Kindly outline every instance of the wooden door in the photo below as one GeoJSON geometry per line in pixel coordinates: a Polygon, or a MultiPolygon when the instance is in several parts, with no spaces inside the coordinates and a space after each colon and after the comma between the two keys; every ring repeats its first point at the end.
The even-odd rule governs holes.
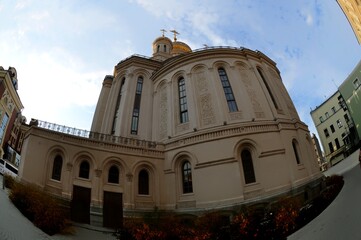
{"type": "Polygon", "coordinates": [[[122,227],[123,218],[122,197],[122,193],[109,192],[105,191],[104,190],[103,209],[103,226],[106,227],[117,229],[122,227]]]}
{"type": "Polygon", "coordinates": [[[71,204],[71,219],[76,222],[85,223],[89,224],[90,222],[90,210],[91,194],[91,190],[92,189],[73,185],[73,196],[71,204]]]}

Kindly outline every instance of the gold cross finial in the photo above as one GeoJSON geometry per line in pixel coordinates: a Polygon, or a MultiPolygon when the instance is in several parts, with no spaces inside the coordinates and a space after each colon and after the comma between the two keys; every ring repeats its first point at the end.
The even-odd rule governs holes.
{"type": "Polygon", "coordinates": [[[171,30],[170,32],[174,33],[174,42],[176,42],[177,38],[177,34],[180,34],[175,30],[171,30]]]}
{"type": "Polygon", "coordinates": [[[159,30],[162,32],[162,37],[164,37],[164,33],[166,32],[168,32],[164,29],[159,30]]]}

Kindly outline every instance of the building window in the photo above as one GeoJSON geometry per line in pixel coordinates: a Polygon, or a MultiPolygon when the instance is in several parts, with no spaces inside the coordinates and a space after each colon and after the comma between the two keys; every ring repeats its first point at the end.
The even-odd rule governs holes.
{"type": "Polygon", "coordinates": [[[325,114],[326,119],[329,118],[329,113],[327,111],[325,114]]]}
{"type": "Polygon", "coordinates": [[[357,77],[353,82],[353,84],[355,89],[359,88],[361,84],[360,83],[359,79],[357,77]]]}
{"type": "Polygon", "coordinates": [[[165,44],[164,47],[164,52],[167,52],[167,49],[165,44]]]}
{"type": "Polygon", "coordinates": [[[144,169],[139,172],[138,185],[138,193],[141,195],[149,195],[149,175],[147,170],[144,169]]]}
{"type": "Polygon", "coordinates": [[[121,84],[118,95],[116,105],[114,117],[112,127],[112,134],[116,133],[115,132],[115,129],[117,121],[118,117],[119,119],[120,112],[119,105],[120,107],[121,98],[123,90],[123,87],[125,82],[125,78],[123,78],[121,84]]]}
{"type": "Polygon", "coordinates": [[[336,138],[335,141],[336,146],[336,150],[340,148],[340,144],[338,138],[336,138]]]}
{"type": "Polygon", "coordinates": [[[254,169],[252,157],[250,151],[246,149],[241,152],[241,156],[243,171],[246,185],[247,184],[256,182],[255,174],[254,169]]]}
{"type": "Polygon", "coordinates": [[[180,117],[180,123],[183,123],[188,122],[188,111],[186,93],[185,80],[183,77],[179,79],[178,84],[179,101],[180,117]]]}
{"type": "Polygon", "coordinates": [[[334,133],[335,131],[335,129],[333,125],[334,124],[330,125],[331,132],[334,133]]]}
{"type": "Polygon", "coordinates": [[[333,153],[334,150],[332,142],[329,142],[328,144],[330,152],[333,153]]]}
{"type": "Polygon", "coordinates": [[[89,179],[89,176],[90,166],[88,162],[88,161],[85,160],[81,162],[79,172],[79,177],[82,178],[89,179]]]}
{"type": "Polygon", "coordinates": [[[343,126],[341,120],[337,120],[336,122],[338,127],[341,128],[343,126]]]}
{"type": "Polygon", "coordinates": [[[119,171],[118,167],[113,165],[113,166],[110,167],[108,174],[108,183],[113,183],[118,184],[119,182],[119,171]]]}
{"type": "Polygon", "coordinates": [[[337,112],[336,111],[335,107],[332,107],[331,109],[333,114],[337,112]]]}
{"type": "Polygon", "coordinates": [[[60,181],[61,179],[61,175],[63,159],[62,158],[60,155],[56,155],[56,157],[54,159],[53,163],[52,176],[51,178],[55,180],[60,181]]]}
{"type": "Polygon", "coordinates": [[[222,85],[224,91],[228,106],[230,112],[234,112],[239,110],[238,109],[233,93],[228,77],[224,69],[223,68],[219,68],[218,71],[219,75],[222,85]]]}
{"type": "Polygon", "coordinates": [[[329,133],[327,127],[325,130],[324,128],[324,133],[327,139],[328,136],[329,138],[329,133]]]}
{"type": "Polygon", "coordinates": [[[143,79],[142,77],[138,77],[136,89],[136,93],[135,98],[133,112],[132,116],[131,129],[131,134],[138,134],[139,115],[140,111],[141,93],[142,93],[143,79]]]}
{"type": "Polygon", "coordinates": [[[189,161],[185,161],[182,166],[182,177],[183,189],[183,193],[191,193],[193,192],[192,181],[192,174],[191,165],[189,161]]]}
{"type": "Polygon", "coordinates": [[[324,123],[322,122],[324,121],[322,116],[319,117],[320,123],[324,123]]]}
{"type": "Polygon", "coordinates": [[[344,114],[344,118],[346,123],[348,123],[350,120],[347,114],[344,114]]]}
{"type": "Polygon", "coordinates": [[[264,85],[265,85],[267,90],[270,95],[272,101],[276,109],[279,109],[278,105],[276,101],[275,97],[274,97],[269,85],[268,84],[261,69],[259,68],[257,68],[257,70],[263,81],[264,85]]]}
{"type": "Polygon", "coordinates": [[[300,159],[298,149],[298,145],[295,139],[294,141],[293,139],[292,144],[292,145],[295,157],[297,164],[300,164],[300,159]]]}
{"type": "Polygon", "coordinates": [[[160,49],[160,45],[157,45],[157,51],[158,53],[160,49]]]}
{"type": "Polygon", "coordinates": [[[9,118],[7,114],[6,113],[3,117],[2,121],[0,125],[0,144],[2,143],[5,132],[9,118]]]}

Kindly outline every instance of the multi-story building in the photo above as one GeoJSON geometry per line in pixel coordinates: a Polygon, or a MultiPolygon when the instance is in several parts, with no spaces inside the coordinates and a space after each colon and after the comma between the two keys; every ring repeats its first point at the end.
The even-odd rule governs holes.
{"type": "Polygon", "coordinates": [[[340,103],[343,108],[347,109],[350,115],[350,120],[346,122],[348,126],[349,131],[348,132],[349,138],[353,146],[360,147],[361,131],[361,110],[360,112],[361,106],[361,60],[349,75],[341,85],[340,84],[339,90],[341,94],[340,103]]]}
{"type": "Polygon", "coordinates": [[[361,43],[361,1],[359,0],[336,0],[343,11],[351,26],[360,45],[361,43]]]}
{"type": "Polygon", "coordinates": [[[91,133],[35,120],[30,121],[31,128],[26,132],[19,174],[22,181],[36,185],[68,202],[72,218],[76,221],[111,227],[119,226],[122,216],[141,214],[156,209],[183,214],[198,214],[211,209],[230,210],[248,204],[291,193],[306,198],[319,189],[318,183],[321,177],[311,137],[307,127],[300,119],[283,83],[275,62],[261,52],[244,48],[224,47],[210,47],[193,51],[186,43],[167,38],[163,35],[153,42],[153,57],[134,55],[119,62],[114,69],[114,75],[105,76],[92,122],[91,133]]]}
{"type": "Polygon", "coordinates": [[[312,137],[312,139],[315,151],[317,157],[317,161],[319,165],[321,171],[324,171],[328,169],[328,165],[327,162],[325,158],[322,150],[318,139],[316,135],[313,132],[312,137]]]}
{"type": "Polygon", "coordinates": [[[11,67],[10,66],[8,70],[4,70],[4,68],[0,67],[0,142],[1,146],[0,151],[0,157],[5,158],[17,165],[19,165],[22,140],[24,135],[24,131],[20,131],[21,125],[25,120],[21,113],[23,106],[17,91],[18,89],[18,85],[17,72],[15,68],[11,67]]]}
{"type": "Polygon", "coordinates": [[[339,103],[341,96],[340,92],[336,90],[336,92],[318,107],[311,111],[311,116],[316,127],[327,161],[331,166],[335,164],[344,159],[346,153],[351,146],[351,143],[349,137],[349,127],[348,123],[352,120],[347,109],[341,107],[339,103]]]}

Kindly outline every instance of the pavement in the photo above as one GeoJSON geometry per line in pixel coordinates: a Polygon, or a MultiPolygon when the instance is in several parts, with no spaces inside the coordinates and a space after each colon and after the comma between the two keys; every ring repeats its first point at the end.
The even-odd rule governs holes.
{"type": "MultiPolygon", "coordinates": [[[[345,240],[352,239],[361,239],[361,207],[357,207],[361,202],[361,190],[359,184],[361,181],[361,171],[358,159],[359,151],[358,150],[336,165],[324,172],[324,175],[329,176],[335,174],[343,175],[345,183],[343,188],[339,194],[326,210],[304,227],[287,238],[290,240],[319,240],[328,239],[326,240],[341,239],[345,240]]],[[[74,225],[70,234],[57,234],[53,236],[49,236],[36,227],[26,218],[22,215],[9,199],[7,189],[2,189],[2,184],[3,178],[0,174],[0,240],[73,240],[89,240],[93,239],[100,240],[112,240],[117,239],[108,230],[87,225],[74,225]]]]}
{"type": "Polygon", "coordinates": [[[358,150],[338,164],[328,170],[324,173],[327,177],[333,174],[339,174],[344,176],[344,185],[341,191],[333,202],[318,216],[305,226],[287,238],[289,240],[337,240],[341,239],[346,240],[353,239],[361,239],[361,208],[359,205],[361,202],[361,191],[360,187],[361,179],[361,166],[358,160],[359,152],[358,150]]]}
{"type": "Polygon", "coordinates": [[[0,175],[0,240],[74,240],[89,240],[93,239],[100,240],[115,240],[116,238],[108,229],[98,228],[89,225],[83,224],[85,225],[80,224],[74,225],[71,230],[69,234],[58,234],[51,236],[47,235],[39,229],[31,222],[20,213],[18,209],[12,204],[8,196],[8,190],[2,188],[3,184],[3,177],[4,176],[0,175]]]}

